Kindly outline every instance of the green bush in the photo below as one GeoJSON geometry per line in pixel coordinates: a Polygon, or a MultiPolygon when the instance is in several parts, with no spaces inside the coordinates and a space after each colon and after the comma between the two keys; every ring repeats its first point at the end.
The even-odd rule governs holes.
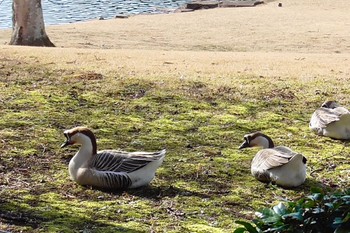
{"type": "Polygon", "coordinates": [[[272,208],[265,208],[257,212],[256,213],[257,218],[253,220],[253,224],[242,221],[237,221],[235,222],[243,226],[236,229],[233,233],[242,233],[246,232],[253,233],[269,232],[312,233],[332,233],[350,233],[350,188],[346,192],[331,194],[326,194],[319,190],[311,190],[313,194],[294,202],[280,203],[272,208]]]}

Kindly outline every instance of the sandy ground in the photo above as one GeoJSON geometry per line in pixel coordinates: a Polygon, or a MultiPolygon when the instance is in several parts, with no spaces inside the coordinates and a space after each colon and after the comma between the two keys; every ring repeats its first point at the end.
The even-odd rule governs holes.
{"type": "Polygon", "coordinates": [[[167,72],[179,76],[196,73],[212,75],[243,73],[276,76],[330,76],[334,75],[348,77],[350,73],[350,5],[348,0],[307,0],[303,1],[285,0],[282,7],[277,7],[278,2],[271,2],[256,7],[246,8],[225,8],[195,11],[196,12],[158,15],[146,15],[136,16],[125,19],[100,20],[57,26],[50,26],[46,28],[49,37],[56,44],[57,48],[37,48],[6,46],[10,38],[11,30],[0,30],[1,57],[35,61],[58,66],[81,66],[99,72],[106,72],[118,69],[125,69],[135,73],[147,75],[167,72]]]}

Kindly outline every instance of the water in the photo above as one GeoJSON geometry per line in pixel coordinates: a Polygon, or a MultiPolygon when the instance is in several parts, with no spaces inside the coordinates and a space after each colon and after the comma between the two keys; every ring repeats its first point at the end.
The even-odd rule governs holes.
{"type": "MultiPolygon", "coordinates": [[[[171,12],[191,1],[189,0],[42,0],[42,4],[44,19],[46,25],[53,25],[71,23],[81,21],[85,21],[102,17],[105,19],[113,18],[117,15],[153,14],[171,12]]],[[[0,0],[0,28],[12,28],[12,0],[0,0]]]]}

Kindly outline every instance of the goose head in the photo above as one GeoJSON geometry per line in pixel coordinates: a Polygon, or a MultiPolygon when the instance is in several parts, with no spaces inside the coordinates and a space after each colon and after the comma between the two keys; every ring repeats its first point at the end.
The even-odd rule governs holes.
{"type": "Polygon", "coordinates": [[[240,149],[241,149],[249,147],[256,147],[269,148],[273,148],[274,146],[274,144],[271,138],[264,134],[260,132],[253,132],[255,133],[246,134],[244,137],[244,141],[239,148],[240,149]]]}
{"type": "Polygon", "coordinates": [[[64,131],[64,136],[66,137],[66,141],[61,145],[61,148],[63,148],[67,146],[76,144],[83,145],[88,144],[92,145],[93,149],[93,151],[95,154],[97,150],[96,139],[92,131],[85,127],[77,127],[67,130],[64,131]]]}
{"type": "Polygon", "coordinates": [[[321,106],[321,107],[326,108],[332,109],[336,108],[340,106],[336,101],[325,101],[321,106]]]}

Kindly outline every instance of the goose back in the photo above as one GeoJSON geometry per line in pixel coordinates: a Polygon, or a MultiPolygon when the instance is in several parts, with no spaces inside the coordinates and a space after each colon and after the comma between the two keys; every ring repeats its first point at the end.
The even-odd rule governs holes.
{"type": "Polygon", "coordinates": [[[294,152],[290,149],[286,147],[274,147],[276,148],[272,148],[264,149],[260,150],[253,159],[252,162],[252,169],[261,170],[268,170],[277,167],[281,166],[287,163],[290,159],[296,153],[294,152]]]}
{"type": "Polygon", "coordinates": [[[310,123],[310,129],[319,135],[324,136],[330,137],[336,139],[350,139],[350,113],[347,109],[343,107],[329,108],[321,107],[314,112],[311,118],[310,123]]]}

